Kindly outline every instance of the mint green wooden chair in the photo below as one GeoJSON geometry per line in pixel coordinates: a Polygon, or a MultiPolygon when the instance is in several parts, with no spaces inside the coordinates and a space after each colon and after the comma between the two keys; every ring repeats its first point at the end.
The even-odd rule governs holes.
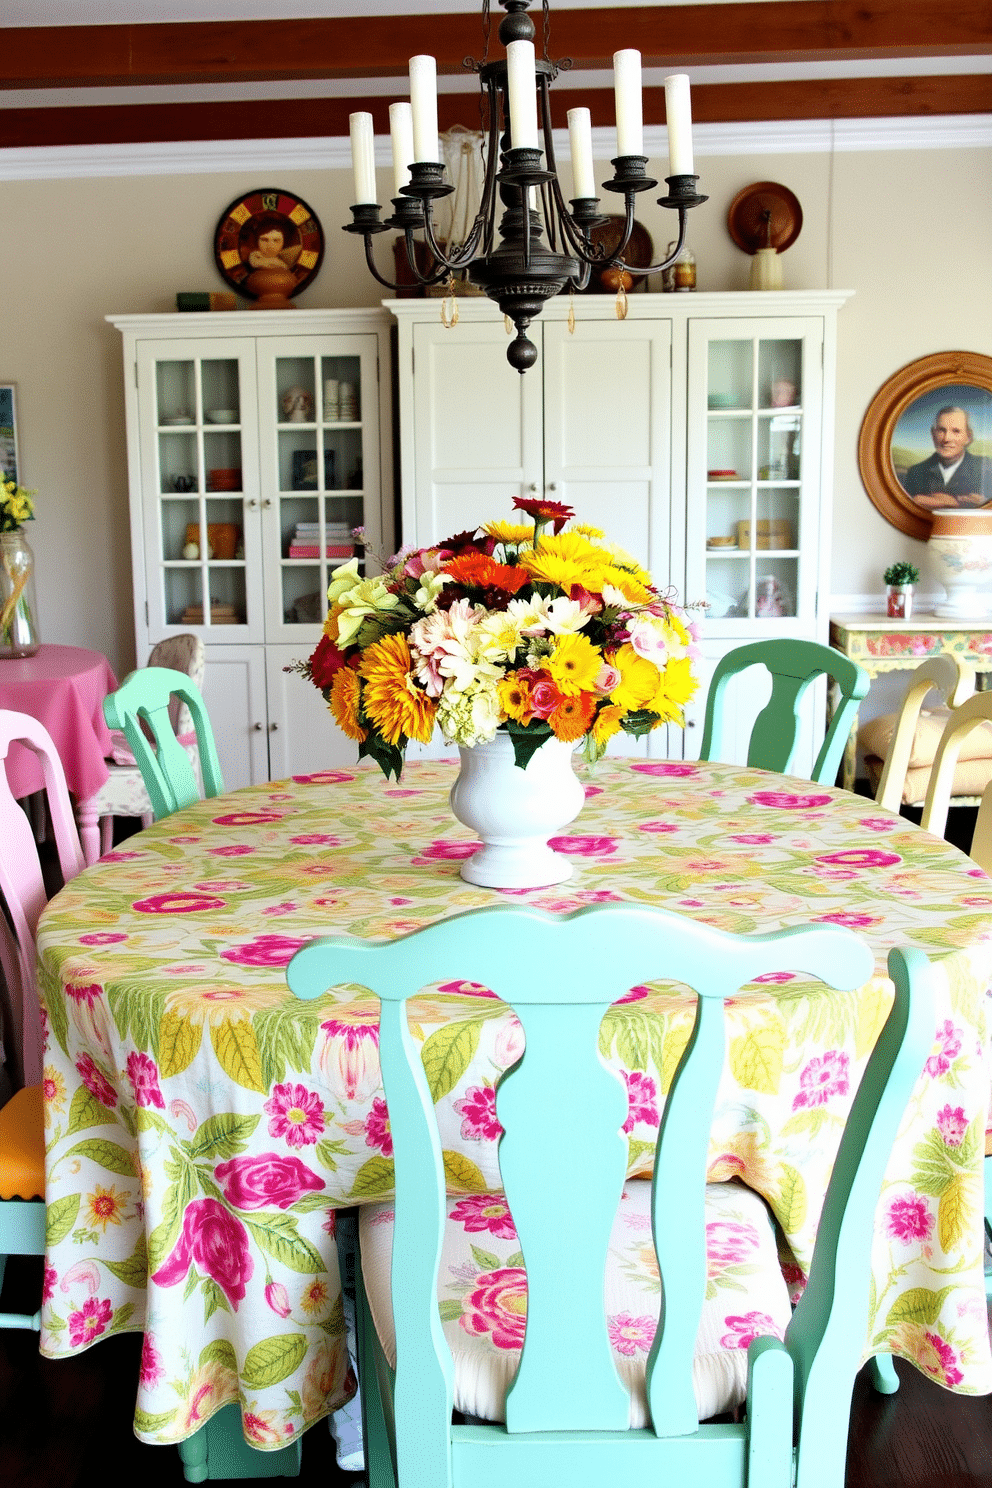
{"type": "Polygon", "coordinates": [[[115,692],[104,698],[104,715],[109,728],[122,730],[141,772],[157,820],[201,799],[201,792],[188,753],[178,740],[170,716],[170,699],[174,694],[188,707],[196,735],[205,798],[223,793],[224,785],[209,718],[199,689],[187,674],[167,668],[149,666],[132,672],[115,692]],[[151,740],[142,725],[151,732],[151,740]]]}
{"type": "Polygon", "coordinates": [[[772,690],[768,703],[755,719],[750,738],[747,759],[748,765],[789,775],[799,746],[800,703],[809,686],[824,673],[836,686],[834,710],[810,778],[817,783],[835,784],[846,742],[855,723],[859,704],[867,693],[871,680],[863,668],[831,647],[808,640],[783,638],[761,640],[735,648],[719,661],[713,673],[707,696],[700,760],[726,760],[730,757],[724,694],[731,679],[749,667],[762,664],[772,676],[772,690]]]}
{"type": "MultiPolygon", "coordinates": [[[[518,906],[488,908],[445,919],[395,941],[372,943],[345,937],[316,941],[296,954],[287,975],[295,995],[311,999],[342,983],[366,987],[381,998],[380,1053],[395,1161],[395,1225],[392,1244],[391,1323],[395,1331],[395,1369],[379,1339],[387,1329],[368,1307],[369,1249],[391,1220],[390,1205],[360,1210],[359,1345],[370,1488],[546,1488],[550,1482],[589,1486],[620,1481],[769,1488],[835,1488],[843,1486],[851,1393],[866,1334],[874,1212],[891,1143],[935,1032],[930,966],[919,951],[892,952],[888,965],[896,987],[895,1002],[857,1093],[826,1195],[809,1282],[784,1335],[750,1342],[744,1420],[700,1425],[693,1385],[694,1348],[706,1290],[706,1169],[711,1119],[724,1060],[724,1000],[759,974],[792,969],[850,990],[872,974],[872,953],[852,932],[823,926],[752,937],[734,936],[660,909],[608,903],[561,917],[518,906]],[[453,978],[480,982],[514,1009],[525,1031],[526,1053],[498,1086],[499,1168],[522,1254],[528,1290],[522,1360],[505,1396],[505,1422],[452,1420],[460,1382],[443,1329],[438,1292],[441,1247],[455,1200],[445,1200],[446,1168],[457,1172],[459,1155],[442,1153],[431,1087],[444,1070],[428,1072],[408,1026],[407,1000],[424,985],[453,978]],[[628,1155],[626,1085],[599,1057],[599,1029],[607,1008],[634,985],[657,978],[688,984],[699,994],[694,1029],[665,1105],[647,1207],[663,1286],[662,1316],[642,1372],[649,1426],[630,1430],[631,1397],[614,1367],[605,1312],[611,1233],[623,1192],[649,1187],[643,1179],[623,1184],[628,1155]]],[[[748,1310],[745,1276],[736,1313],[748,1310]]],[[[741,1185],[711,1187],[746,1195],[741,1185]]]]}

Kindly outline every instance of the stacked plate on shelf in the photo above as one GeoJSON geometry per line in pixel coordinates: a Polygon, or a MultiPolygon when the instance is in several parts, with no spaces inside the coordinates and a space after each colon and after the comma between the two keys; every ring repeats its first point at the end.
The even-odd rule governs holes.
{"type": "Polygon", "coordinates": [[[340,382],[339,387],[338,419],[343,422],[354,422],[358,420],[358,403],[356,387],[351,383],[340,382]]]}
{"type": "MultiPolygon", "coordinates": [[[[319,524],[315,522],[298,522],[288,549],[289,558],[315,559],[320,556],[320,543],[319,524]]],[[[351,529],[346,522],[325,523],[325,557],[347,559],[354,555],[354,542],[351,529]]]]}

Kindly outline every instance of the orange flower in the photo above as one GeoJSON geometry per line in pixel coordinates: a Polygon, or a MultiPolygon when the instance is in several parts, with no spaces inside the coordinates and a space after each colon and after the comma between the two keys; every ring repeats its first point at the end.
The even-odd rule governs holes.
{"type": "Polygon", "coordinates": [[[592,730],[593,737],[597,745],[604,746],[621,728],[621,722],[626,711],[622,708],[614,705],[607,705],[600,710],[595,719],[592,730]]]}
{"type": "Polygon", "coordinates": [[[498,563],[487,555],[479,553],[467,553],[454,558],[444,566],[444,572],[456,583],[470,587],[494,588],[512,594],[529,581],[529,575],[518,567],[498,563]]]}
{"type": "Polygon", "coordinates": [[[361,742],[367,738],[367,732],[361,726],[358,720],[360,697],[360,682],[352,668],[346,666],[338,670],[333,677],[330,689],[329,708],[339,726],[348,738],[361,742]]]}
{"type": "Polygon", "coordinates": [[[508,718],[512,718],[524,725],[528,725],[534,716],[530,688],[526,680],[516,672],[511,672],[498,683],[497,690],[501,708],[508,718]]]}
{"type": "Polygon", "coordinates": [[[431,740],[437,706],[415,682],[411,670],[411,657],[406,637],[395,632],[367,648],[362,654],[360,672],[365,681],[363,700],[365,713],[388,744],[398,745],[402,736],[426,743],[431,740]]]}
{"type": "Polygon", "coordinates": [[[582,693],[577,696],[564,698],[548,717],[548,722],[555,736],[563,742],[574,742],[583,737],[588,731],[596,712],[597,702],[596,695],[589,693],[582,693]]]}

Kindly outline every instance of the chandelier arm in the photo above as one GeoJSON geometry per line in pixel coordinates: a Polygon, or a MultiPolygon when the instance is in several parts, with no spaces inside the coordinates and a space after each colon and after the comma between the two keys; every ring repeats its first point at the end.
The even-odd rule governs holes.
{"type": "Polygon", "coordinates": [[[687,208],[679,208],[679,231],[674,251],[665,259],[649,266],[637,266],[627,264],[619,260],[615,260],[616,265],[636,277],[643,277],[667,269],[673,264],[685,245],[687,226],[687,208]]]}
{"type": "Polygon", "coordinates": [[[375,280],[384,287],[392,291],[397,291],[408,287],[388,280],[380,274],[375,264],[372,251],[371,234],[367,233],[363,235],[364,240],[366,263],[375,280]]]}

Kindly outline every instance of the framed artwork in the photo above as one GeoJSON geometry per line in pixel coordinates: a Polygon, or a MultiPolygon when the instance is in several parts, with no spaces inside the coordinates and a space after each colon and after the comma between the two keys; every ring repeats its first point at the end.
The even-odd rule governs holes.
{"type": "MultiPolygon", "coordinates": [[[[292,490],[297,491],[314,491],[318,489],[318,462],[316,450],[298,450],[293,452],[292,465],[292,490]]],[[[329,448],[324,450],[324,467],[325,489],[332,489],[335,484],[335,452],[329,448]]]]}
{"type": "Polygon", "coordinates": [[[291,299],[311,282],[320,268],[324,251],[324,238],[321,225],[309,205],[295,194],[276,188],[259,188],[240,196],[226,208],[216,228],[214,242],[215,261],[222,276],[233,289],[251,298],[262,299],[272,293],[271,271],[276,271],[285,282],[278,292],[282,298],[291,299]]]}
{"type": "Polygon", "coordinates": [[[992,503],[992,358],[974,352],[945,352],[921,358],[900,369],[877,392],[864,417],[859,439],[859,464],[862,481],[871,501],[889,522],[908,535],[925,541],[929,536],[934,510],[981,507],[992,503]]]}
{"type": "Polygon", "coordinates": [[[16,424],[15,384],[0,384],[0,470],[4,480],[13,479],[15,483],[19,483],[19,465],[16,424]]]}

